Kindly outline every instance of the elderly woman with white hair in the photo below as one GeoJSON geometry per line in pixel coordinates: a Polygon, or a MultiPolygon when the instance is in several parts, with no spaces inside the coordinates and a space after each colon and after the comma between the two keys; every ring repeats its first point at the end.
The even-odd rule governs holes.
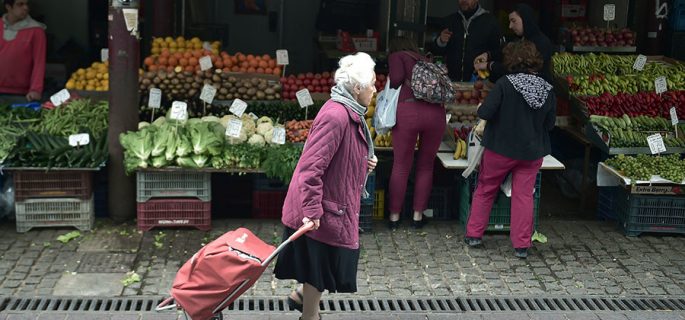
{"type": "Polygon", "coordinates": [[[319,304],[323,291],[350,293],[357,292],[356,280],[359,255],[359,225],[360,199],[365,193],[365,184],[368,173],[375,168],[377,161],[369,128],[364,120],[364,115],[375,91],[375,63],[368,54],[359,53],[341,58],[335,76],[336,85],[331,89],[331,99],[324,104],[314,121],[288,190],[282,213],[282,222],[285,226],[283,238],[287,238],[306,223],[314,222],[314,229],[287,246],[278,257],[274,271],[277,279],[295,279],[302,285],[290,294],[287,302],[294,308],[303,312],[300,319],[309,320],[320,319],[319,304]]]}

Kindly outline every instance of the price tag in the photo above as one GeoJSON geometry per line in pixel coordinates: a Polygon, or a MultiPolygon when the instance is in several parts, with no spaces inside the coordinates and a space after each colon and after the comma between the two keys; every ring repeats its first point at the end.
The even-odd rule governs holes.
{"type": "Polygon", "coordinates": [[[240,133],[242,128],[242,121],[238,119],[230,119],[227,127],[226,134],[227,136],[236,138],[240,137],[240,133]]]}
{"type": "Polygon", "coordinates": [[[673,107],[671,108],[670,109],[670,114],[672,125],[674,126],[678,125],[679,121],[676,109],[677,108],[673,107]]]}
{"type": "Polygon", "coordinates": [[[667,91],[667,84],[666,77],[662,76],[655,80],[655,89],[657,94],[661,94],[667,91]]]}
{"type": "Polygon", "coordinates": [[[648,136],[647,139],[651,153],[654,154],[665,152],[666,152],[666,148],[664,144],[663,139],[661,135],[659,133],[648,136]]]}
{"type": "Polygon", "coordinates": [[[210,56],[205,56],[199,59],[199,61],[200,67],[202,71],[205,71],[211,69],[213,66],[210,56]]]}
{"type": "Polygon", "coordinates": [[[289,58],[288,51],[284,49],[282,49],[276,51],[277,64],[280,65],[288,65],[289,63],[289,58]]]}
{"type": "Polygon", "coordinates": [[[89,134],[85,133],[81,134],[69,135],[69,145],[74,147],[88,145],[90,142],[90,138],[89,134]]]}
{"type": "Polygon", "coordinates": [[[259,117],[255,114],[251,112],[251,113],[248,114],[251,118],[255,120],[255,121],[259,119],[259,117]]]}
{"type": "Polygon", "coordinates": [[[127,30],[130,32],[137,31],[138,29],[138,9],[132,8],[125,8],[122,10],[127,30]]]}
{"type": "Polygon", "coordinates": [[[447,114],[446,115],[446,121],[448,124],[450,120],[452,116],[453,115],[449,113],[447,114]]]}
{"type": "Polygon", "coordinates": [[[304,108],[308,106],[313,105],[313,101],[309,91],[307,90],[309,89],[303,89],[301,90],[296,92],[296,96],[301,108],[304,108]]]}
{"type": "Polygon", "coordinates": [[[52,96],[51,96],[50,100],[55,106],[59,106],[71,98],[70,94],[68,90],[67,89],[63,89],[52,96]]]}
{"type": "Polygon", "coordinates": [[[108,48],[105,48],[101,49],[101,61],[104,62],[108,61],[109,56],[109,52],[108,48]]]}
{"type": "Polygon", "coordinates": [[[604,5],[604,21],[611,21],[615,20],[615,11],[616,7],[615,4],[608,4],[604,5]]]}
{"type": "Polygon", "coordinates": [[[235,99],[229,109],[229,111],[238,117],[242,117],[247,107],[247,103],[240,99],[235,99]]]}
{"type": "Polygon", "coordinates": [[[273,143],[278,144],[285,144],[285,128],[281,127],[275,127],[273,132],[272,141],[273,143]]]}
{"type": "Polygon", "coordinates": [[[634,63],[633,67],[634,69],[639,71],[643,71],[645,65],[647,61],[647,57],[643,55],[638,55],[634,63]]]}
{"type": "Polygon", "coordinates": [[[203,49],[208,51],[212,51],[212,47],[210,42],[204,41],[202,47],[203,49]]]}
{"type": "Polygon", "coordinates": [[[172,104],[171,112],[170,117],[172,120],[187,120],[188,116],[187,109],[187,104],[184,102],[178,101],[174,101],[172,104]]]}
{"type": "Polygon", "coordinates": [[[205,83],[201,92],[200,99],[201,100],[209,104],[211,104],[216,96],[217,90],[214,86],[205,83]]]}
{"type": "Polygon", "coordinates": [[[162,93],[161,89],[155,88],[151,88],[149,94],[148,105],[150,108],[157,109],[161,107],[161,101],[162,93]]]}

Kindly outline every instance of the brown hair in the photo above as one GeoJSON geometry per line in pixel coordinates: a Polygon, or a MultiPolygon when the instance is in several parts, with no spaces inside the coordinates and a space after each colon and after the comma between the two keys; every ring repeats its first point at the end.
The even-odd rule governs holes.
{"type": "Polygon", "coordinates": [[[392,53],[400,51],[409,51],[419,53],[419,50],[415,40],[401,36],[394,37],[390,40],[389,47],[389,52],[392,53]]]}
{"type": "Polygon", "coordinates": [[[536,73],[542,70],[543,64],[543,59],[541,54],[536,48],[535,44],[526,40],[521,40],[519,41],[511,42],[504,47],[503,52],[504,57],[503,62],[504,65],[509,72],[525,72],[536,73]]]}

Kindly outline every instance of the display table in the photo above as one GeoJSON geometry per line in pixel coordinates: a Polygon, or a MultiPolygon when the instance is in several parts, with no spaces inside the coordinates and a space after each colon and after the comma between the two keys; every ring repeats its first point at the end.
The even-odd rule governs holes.
{"type": "MultiPolygon", "coordinates": [[[[453,153],[441,153],[443,152],[437,154],[443,166],[447,169],[465,169],[468,167],[468,163],[466,159],[453,160],[453,153]]],[[[550,155],[544,157],[542,166],[540,170],[565,170],[565,165],[550,155]]]]}
{"type": "MultiPolygon", "coordinates": [[[[449,146],[448,144],[443,141],[440,145],[439,148],[438,152],[450,152],[454,150],[454,149],[449,146]]],[[[375,147],[374,150],[380,152],[391,152],[393,151],[393,147],[375,147]]],[[[417,150],[419,149],[414,149],[417,150]]]]}

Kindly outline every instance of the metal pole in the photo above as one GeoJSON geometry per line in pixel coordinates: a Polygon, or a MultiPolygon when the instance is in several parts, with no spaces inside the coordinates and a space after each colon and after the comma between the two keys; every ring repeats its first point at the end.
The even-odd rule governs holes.
{"type": "Polygon", "coordinates": [[[123,161],[123,149],[119,141],[120,133],[137,129],[139,96],[138,71],[140,64],[140,48],[138,34],[138,0],[110,0],[110,5],[108,18],[109,24],[109,33],[108,37],[110,57],[109,71],[110,77],[109,112],[109,129],[108,133],[109,151],[108,173],[109,199],[109,212],[114,221],[122,222],[135,216],[136,206],[135,181],[133,177],[126,176],[123,161]]]}

